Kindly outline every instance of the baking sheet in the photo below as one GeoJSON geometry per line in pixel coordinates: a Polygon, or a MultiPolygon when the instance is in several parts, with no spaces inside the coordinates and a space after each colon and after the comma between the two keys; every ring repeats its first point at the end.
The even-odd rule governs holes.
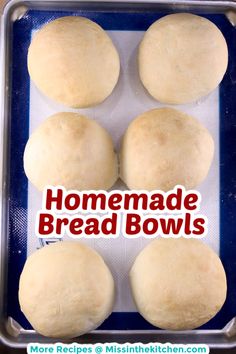
{"type": "MultiPolygon", "coordinates": [[[[26,257],[30,253],[38,247],[39,243],[34,234],[34,224],[36,211],[41,207],[41,196],[32,185],[28,183],[23,171],[22,158],[25,144],[30,133],[50,114],[68,109],[53,102],[44,97],[29,80],[26,64],[27,49],[34,31],[50,20],[65,15],[81,15],[93,19],[109,32],[120,54],[121,62],[121,75],[117,86],[112,94],[103,104],[91,109],[76,110],[91,117],[101,123],[111,134],[117,148],[121,137],[130,121],[143,111],[162,106],[147,94],[139,81],[136,62],[137,47],[143,34],[150,24],[164,14],[149,12],[145,13],[132,11],[123,13],[101,12],[85,12],[67,13],[32,10],[13,24],[13,54],[12,58],[13,70],[11,153],[10,211],[9,218],[10,233],[9,294],[8,313],[25,328],[31,328],[20,311],[17,298],[18,278],[26,257]]],[[[229,123],[231,118],[235,118],[234,107],[226,102],[230,95],[226,90],[235,88],[235,83],[230,76],[235,69],[234,62],[230,60],[228,72],[220,88],[216,90],[207,97],[193,104],[175,107],[196,117],[210,130],[215,142],[215,157],[209,175],[199,189],[203,199],[201,212],[209,217],[209,234],[204,240],[222,256],[225,267],[228,261],[225,256],[228,251],[228,246],[223,249],[222,242],[227,236],[225,230],[222,234],[222,212],[230,199],[234,198],[234,190],[225,191],[225,182],[220,178],[227,167],[229,157],[228,152],[222,155],[223,148],[222,143],[222,133],[229,133],[229,129],[233,130],[229,123]],[[229,119],[226,127],[225,119],[229,119]]],[[[113,273],[117,286],[117,296],[114,312],[110,317],[100,328],[104,329],[154,329],[136,311],[130,295],[127,275],[134,258],[148,241],[142,238],[131,240],[126,239],[121,236],[117,239],[109,240],[82,240],[95,248],[102,254],[113,273]]],[[[203,327],[208,329],[221,328],[236,314],[235,301],[231,291],[236,291],[236,281],[230,287],[226,305],[214,319],[203,327]]],[[[236,38],[236,32],[223,15],[211,15],[210,19],[218,25],[230,42],[236,38]]],[[[230,281],[233,273],[236,268],[236,264],[232,265],[232,258],[227,276],[230,281]]],[[[234,52],[232,47],[229,52],[231,56],[234,52]]]]}

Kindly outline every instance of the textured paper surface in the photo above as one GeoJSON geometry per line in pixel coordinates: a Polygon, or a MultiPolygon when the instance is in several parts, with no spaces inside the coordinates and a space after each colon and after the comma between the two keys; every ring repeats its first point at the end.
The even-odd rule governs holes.
{"type": "MultiPolygon", "coordinates": [[[[57,112],[64,111],[77,111],[94,119],[109,131],[113,138],[117,151],[119,148],[120,140],[128,125],[136,116],[150,109],[164,106],[153,99],[146,92],[139,79],[136,60],[138,45],[144,32],[124,31],[111,31],[109,32],[119,52],[121,61],[121,73],[119,81],[111,96],[103,103],[93,108],[87,109],[73,110],[53,102],[40,93],[32,82],[30,86],[30,133],[47,117],[57,112]]],[[[198,189],[202,195],[201,213],[206,215],[209,220],[209,235],[203,240],[217,252],[219,251],[219,130],[219,124],[218,89],[199,102],[174,107],[194,116],[208,128],[215,140],[215,157],[208,176],[198,189]]],[[[102,255],[110,268],[115,278],[117,294],[114,311],[136,311],[129,291],[128,272],[136,256],[149,241],[143,238],[131,240],[121,237],[110,240],[99,239],[95,240],[80,240],[93,247],[102,255]]],[[[32,253],[40,244],[34,233],[36,212],[41,208],[41,194],[29,182],[28,197],[28,254],[32,253]]],[[[120,181],[113,189],[126,187],[120,181]]]]}

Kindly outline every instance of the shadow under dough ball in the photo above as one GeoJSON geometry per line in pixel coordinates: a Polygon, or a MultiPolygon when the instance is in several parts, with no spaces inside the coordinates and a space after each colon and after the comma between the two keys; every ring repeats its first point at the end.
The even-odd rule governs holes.
{"type": "Polygon", "coordinates": [[[120,154],[120,173],[122,179],[130,189],[143,189],[151,191],[156,189],[167,191],[175,187],[177,184],[182,185],[187,189],[192,189],[201,183],[207,175],[213,158],[214,150],[214,142],[208,130],[199,122],[194,118],[184,113],[174,109],[168,108],[152,109],[142,114],[132,121],[124,135],[122,142],[120,154]]]}
{"type": "Polygon", "coordinates": [[[118,174],[117,158],[114,149],[112,140],[108,132],[95,121],[86,117],[76,113],[62,112],[54,115],[46,119],[31,135],[26,145],[24,153],[24,169],[27,176],[31,183],[38,189],[42,191],[45,186],[50,185],[56,186],[58,185],[63,186],[67,189],[84,190],[107,190],[116,182],[118,174]]]}
{"type": "Polygon", "coordinates": [[[224,304],[227,290],[226,275],[222,264],[217,254],[200,240],[181,238],[175,239],[171,238],[167,239],[161,238],[151,242],[148,246],[145,247],[137,257],[130,272],[130,281],[134,300],[141,315],[149,322],[155,326],[163,329],[174,330],[188,330],[196,328],[204,324],[214,317],[224,304]]]}
{"type": "Polygon", "coordinates": [[[28,70],[31,78],[39,89],[47,96],[58,102],[71,107],[80,108],[87,107],[99,104],[109,96],[113,90],[118,80],[120,67],[119,55],[109,36],[98,24],[86,18],[78,16],[67,16],[50,22],[44,26],[34,36],[28,51],[28,70]]]}
{"type": "Polygon", "coordinates": [[[213,91],[220,83],[226,71],[228,62],[228,51],[226,42],[221,32],[215,24],[205,18],[191,14],[185,13],[178,13],[165,16],[153,23],[146,32],[140,44],[138,58],[140,78],[144,86],[151,95],[157,100],[164,103],[173,104],[183,104],[197,100],[213,91]]]}
{"type": "Polygon", "coordinates": [[[99,254],[89,247],[79,242],[68,242],[64,241],[45,246],[28,257],[20,277],[19,290],[19,299],[21,310],[36,331],[45,336],[59,338],[73,338],[88,332],[98,327],[110,314],[113,308],[115,291],[113,278],[108,268],[99,254]]]}

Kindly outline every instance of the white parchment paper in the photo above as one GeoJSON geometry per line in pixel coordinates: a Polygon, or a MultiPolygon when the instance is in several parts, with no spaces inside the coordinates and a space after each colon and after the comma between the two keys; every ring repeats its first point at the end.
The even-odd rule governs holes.
{"type": "MultiPolygon", "coordinates": [[[[128,125],[136,116],[150,109],[164,106],[148,96],[139,79],[136,60],[137,54],[137,48],[144,32],[126,31],[108,31],[120,54],[121,64],[121,72],[118,84],[109,98],[100,105],[90,109],[72,110],[51,101],[38,91],[31,81],[30,88],[30,133],[47,117],[57,112],[64,111],[76,111],[86,115],[96,120],[109,131],[113,138],[117,151],[119,148],[120,140],[128,125]]],[[[215,141],[215,153],[214,160],[207,178],[198,189],[202,195],[201,213],[206,215],[209,220],[209,235],[203,240],[217,252],[219,251],[219,124],[218,89],[199,102],[175,107],[199,119],[210,131],[215,141]]],[[[136,256],[149,241],[143,238],[129,240],[121,236],[117,239],[107,240],[103,239],[91,240],[82,239],[81,242],[87,243],[98,251],[104,258],[115,278],[117,294],[114,311],[136,311],[130,294],[128,278],[128,272],[136,256]]],[[[34,232],[36,212],[41,208],[41,194],[29,182],[28,195],[28,255],[39,247],[39,242],[34,232]]],[[[119,182],[113,189],[125,187],[119,182]]]]}

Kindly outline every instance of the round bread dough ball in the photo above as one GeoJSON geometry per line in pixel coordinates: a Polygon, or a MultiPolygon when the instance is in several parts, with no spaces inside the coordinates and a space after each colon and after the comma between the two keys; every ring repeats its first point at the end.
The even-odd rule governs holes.
{"type": "Polygon", "coordinates": [[[153,325],[163,329],[174,330],[188,330],[199,327],[214,317],[221,308],[225,301],[227,288],[225,271],[219,258],[216,253],[201,241],[194,239],[186,239],[182,237],[178,239],[171,238],[167,239],[162,238],[152,242],[137,256],[130,273],[130,279],[133,297],[139,311],[144,318],[153,325]]]}
{"type": "Polygon", "coordinates": [[[138,57],[140,78],[147,91],[156,99],[161,102],[171,104],[182,104],[194,101],[208,94],[218,86],[222,79],[227,68],[228,60],[228,51],[226,42],[220,30],[210,21],[205,18],[191,14],[185,13],[178,13],[163,17],[152,24],[146,32],[140,45],[138,57]]]}
{"type": "Polygon", "coordinates": [[[28,70],[31,78],[39,89],[47,96],[56,101],[71,107],[75,107],[80,108],[92,106],[100,103],[111,94],[118,80],[120,68],[119,56],[115,47],[110,38],[106,33],[99,25],[92,21],[83,17],[77,17],[70,16],[60,18],[49,23],[36,33],[29,48],[28,55],[28,70]]]}
{"type": "Polygon", "coordinates": [[[84,244],[76,242],[68,242],[62,241],[44,247],[34,253],[27,259],[20,278],[19,289],[19,299],[21,310],[36,331],[45,336],[59,338],[72,338],[88,332],[98,327],[110,314],[112,310],[114,301],[114,283],[113,278],[108,268],[99,254],[84,244]]]}
{"type": "Polygon", "coordinates": [[[118,171],[116,154],[115,154],[112,140],[108,132],[95,121],[75,113],[58,113],[46,119],[31,135],[26,145],[24,153],[24,169],[27,176],[33,185],[41,191],[46,185],[63,186],[67,189],[84,190],[97,190],[102,189],[107,190],[114,184],[117,179],[118,171]]]}
{"type": "Polygon", "coordinates": [[[120,156],[121,164],[121,177],[126,184],[131,189],[160,190],[167,191],[174,188],[176,184],[183,185],[187,190],[195,187],[204,180],[208,173],[213,158],[214,150],[214,143],[212,137],[204,126],[200,124],[197,120],[186,114],[171,108],[162,108],[152,110],[144,113],[131,122],[123,138],[120,156]]]}

